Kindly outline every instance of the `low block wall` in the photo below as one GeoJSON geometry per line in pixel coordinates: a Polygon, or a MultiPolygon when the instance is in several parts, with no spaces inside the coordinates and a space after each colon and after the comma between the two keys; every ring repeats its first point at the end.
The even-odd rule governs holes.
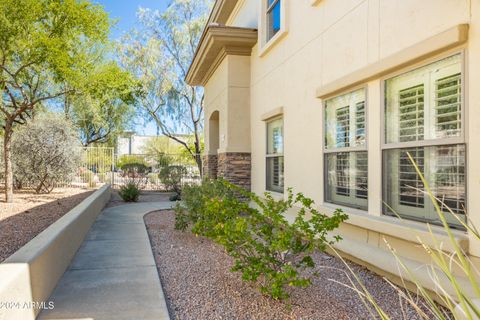
{"type": "Polygon", "coordinates": [[[22,320],[35,319],[41,308],[50,308],[48,299],[82,243],[87,233],[101,211],[110,198],[111,192],[110,185],[102,187],[84,200],[78,205],[0,264],[0,320],[22,320]]]}

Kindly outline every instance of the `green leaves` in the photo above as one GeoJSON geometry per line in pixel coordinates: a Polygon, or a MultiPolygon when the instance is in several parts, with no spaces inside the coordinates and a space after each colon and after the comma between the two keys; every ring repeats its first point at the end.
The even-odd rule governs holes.
{"type": "Polygon", "coordinates": [[[192,232],[209,238],[225,247],[227,253],[233,257],[235,261],[232,271],[240,272],[244,281],[258,282],[261,291],[276,299],[283,299],[288,297],[287,287],[305,287],[311,284],[311,279],[303,274],[303,270],[315,267],[311,254],[316,250],[324,250],[327,242],[331,243],[341,239],[335,235],[332,240],[327,240],[328,233],[338,227],[348,217],[339,209],[330,217],[320,213],[314,207],[314,202],[300,193],[295,195],[292,190],[288,188],[286,200],[276,200],[267,192],[263,199],[223,180],[205,180],[201,186],[190,186],[183,189],[184,205],[176,207],[176,228],[186,230],[188,226],[192,226],[192,232]],[[295,209],[297,213],[293,223],[288,222],[286,215],[295,209]],[[249,201],[255,205],[249,207],[249,201]],[[306,219],[307,214],[310,218],[306,219]]]}

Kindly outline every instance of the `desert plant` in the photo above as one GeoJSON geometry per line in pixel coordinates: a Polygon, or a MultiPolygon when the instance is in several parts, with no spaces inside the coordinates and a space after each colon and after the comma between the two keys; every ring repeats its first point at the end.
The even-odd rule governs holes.
{"type": "Polygon", "coordinates": [[[12,146],[14,169],[14,175],[17,180],[32,185],[37,193],[48,193],[52,191],[55,186],[62,182],[67,182],[72,179],[81,161],[80,144],[77,138],[75,130],[72,125],[64,116],[51,113],[38,115],[35,119],[24,126],[20,127],[12,139],[12,146]]]}
{"type": "Polygon", "coordinates": [[[145,157],[138,155],[121,155],[117,160],[116,166],[122,170],[126,170],[133,167],[141,168],[141,170],[146,170],[150,166],[149,165],[145,159],[145,157]]]}
{"type": "Polygon", "coordinates": [[[121,176],[125,179],[125,184],[135,184],[138,189],[143,189],[148,180],[149,165],[142,156],[134,155],[124,155],[119,158],[117,162],[117,166],[122,170],[121,176]]]}
{"type": "Polygon", "coordinates": [[[177,214],[176,227],[184,230],[188,225],[192,225],[192,232],[209,238],[225,247],[227,253],[235,259],[232,271],[242,272],[242,280],[259,283],[261,292],[277,299],[288,298],[287,286],[306,287],[311,284],[311,278],[301,271],[315,266],[311,253],[316,250],[324,251],[328,245],[340,240],[339,236],[327,237],[328,232],[332,231],[348,218],[341,210],[337,210],[331,217],[320,213],[313,206],[314,202],[300,193],[294,195],[290,188],[286,200],[275,200],[269,193],[265,193],[263,198],[222,180],[217,181],[206,181],[201,187],[189,187],[184,190],[184,207],[177,205],[177,214]],[[284,214],[298,206],[298,214],[292,223],[288,221],[284,214]],[[256,207],[251,207],[245,199],[252,201],[256,207]],[[306,214],[311,217],[306,220],[306,214]]]}
{"type": "Polygon", "coordinates": [[[169,165],[161,168],[159,175],[160,180],[168,191],[174,191],[177,195],[181,194],[182,183],[182,179],[185,175],[187,171],[185,167],[180,165],[169,165]]]}
{"type": "Polygon", "coordinates": [[[152,173],[154,172],[147,174],[147,178],[150,183],[152,184],[156,184],[158,182],[159,178],[158,173],[152,173]]]}
{"type": "Polygon", "coordinates": [[[80,171],[80,175],[82,182],[88,184],[94,181],[95,178],[95,174],[90,170],[85,168],[81,168],[80,171]]]}
{"type": "Polygon", "coordinates": [[[119,194],[122,199],[126,202],[137,202],[140,195],[140,191],[138,187],[135,183],[130,182],[120,187],[119,194]]]}
{"type": "MultiPolygon", "coordinates": [[[[398,290],[399,294],[415,311],[420,319],[480,319],[480,285],[478,281],[480,274],[474,263],[460,245],[455,237],[451,228],[446,219],[446,214],[453,216],[475,239],[480,240],[480,233],[470,221],[466,222],[460,218],[440,199],[435,196],[419,167],[412,157],[410,153],[406,153],[423,183],[425,190],[419,190],[425,193],[433,204],[444,229],[449,239],[453,252],[449,253],[444,250],[444,245],[438,238],[429,224],[428,226],[433,245],[422,243],[425,253],[431,258],[431,263],[428,267],[428,273],[435,287],[427,290],[416,274],[405,262],[403,258],[397,254],[394,247],[385,240],[387,246],[395,257],[401,271],[408,279],[401,278],[402,282],[409,281],[415,285],[417,294],[422,298],[421,302],[408,291],[398,290]],[[444,307],[440,307],[435,298],[439,299],[444,307]],[[459,281],[460,276],[467,281],[459,281]],[[454,272],[456,268],[460,273],[454,272]]],[[[382,309],[359,278],[337,252],[337,254],[348,268],[353,277],[350,284],[351,288],[356,291],[364,304],[368,307],[373,315],[377,315],[382,319],[391,319],[388,313],[382,309]]]]}

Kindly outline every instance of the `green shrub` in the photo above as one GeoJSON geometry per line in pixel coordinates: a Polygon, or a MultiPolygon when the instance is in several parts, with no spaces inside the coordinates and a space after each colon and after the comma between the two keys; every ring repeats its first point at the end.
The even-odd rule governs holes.
{"type": "Polygon", "coordinates": [[[169,165],[161,168],[159,175],[160,180],[168,191],[173,191],[180,195],[182,187],[182,179],[187,172],[185,167],[180,165],[169,165]]]}
{"type": "Polygon", "coordinates": [[[91,186],[95,187],[96,186],[95,179],[95,175],[92,171],[88,169],[82,168],[80,173],[82,182],[87,184],[90,188],[91,186]]]}
{"type": "Polygon", "coordinates": [[[116,164],[118,168],[122,170],[126,170],[126,168],[130,167],[134,167],[138,166],[139,167],[146,168],[149,166],[147,162],[143,156],[135,155],[120,155],[118,159],[116,164]]]}
{"type": "Polygon", "coordinates": [[[269,193],[265,193],[264,199],[222,180],[206,181],[200,186],[185,187],[182,197],[184,201],[183,205],[177,204],[176,211],[176,228],[184,230],[190,225],[193,233],[207,237],[224,246],[228,254],[234,258],[233,271],[241,272],[243,280],[259,283],[261,292],[277,299],[288,298],[287,286],[306,287],[311,284],[311,278],[301,271],[315,266],[310,254],[317,250],[324,251],[328,245],[340,240],[339,235],[327,240],[327,233],[337,228],[341,222],[347,219],[347,215],[338,210],[330,217],[313,208],[313,201],[300,193],[294,195],[291,189],[288,189],[287,200],[275,200],[269,193]],[[295,220],[290,223],[284,215],[294,207],[299,208],[295,220]],[[251,207],[245,199],[252,201],[256,207],[251,207]],[[310,219],[305,219],[306,215],[310,215],[310,219]]]}
{"type": "Polygon", "coordinates": [[[119,194],[122,199],[126,202],[137,202],[140,194],[140,190],[139,189],[135,183],[127,183],[127,184],[120,187],[119,194]]]}
{"type": "Polygon", "coordinates": [[[16,187],[29,186],[33,187],[37,193],[50,193],[55,187],[63,184],[67,184],[72,181],[77,171],[81,161],[80,145],[77,136],[77,132],[72,123],[63,116],[55,113],[41,113],[24,126],[20,126],[13,136],[11,141],[13,171],[16,187]]]}
{"type": "Polygon", "coordinates": [[[158,183],[159,176],[158,173],[149,173],[147,176],[148,180],[151,184],[155,184],[158,183]]]}

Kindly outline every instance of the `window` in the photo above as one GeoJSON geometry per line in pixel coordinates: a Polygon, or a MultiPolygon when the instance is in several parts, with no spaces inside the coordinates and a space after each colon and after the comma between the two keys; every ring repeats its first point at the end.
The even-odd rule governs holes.
{"type": "Polygon", "coordinates": [[[276,119],[267,123],[267,144],[266,167],[267,171],[266,180],[266,190],[283,193],[284,187],[284,167],[283,144],[283,119],[276,119]]]}
{"type": "Polygon", "coordinates": [[[387,80],[385,84],[385,143],[383,152],[384,170],[383,179],[384,213],[434,223],[440,223],[439,218],[428,196],[424,191],[424,186],[410,158],[414,160],[435,196],[443,203],[442,208],[451,226],[461,226],[457,218],[465,219],[465,147],[462,128],[462,56],[458,54],[387,80]],[[456,217],[449,213],[447,207],[455,213],[456,217]]]}
{"type": "Polygon", "coordinates": [[[368,162],[366,148],[366,107],[365,90],[362,89],[330,99],[325,102],[325,174],[327,181],[325,193],[325,201],[363,209],[367,209],[368,169],[368,162]]]}
{"type": "Polygon", "coordinates": [[[281,0],[266,0],[267,2],[267,8],[266,12],[267,18],[267,30],[266,35],[267,39],[266,40],[267,42],[280,30],[281,26],[281,0]]]}

